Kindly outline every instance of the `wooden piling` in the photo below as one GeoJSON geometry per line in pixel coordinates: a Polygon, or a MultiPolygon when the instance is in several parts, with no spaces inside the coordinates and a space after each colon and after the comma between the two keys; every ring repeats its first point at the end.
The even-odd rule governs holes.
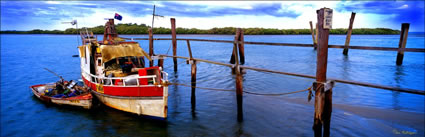
{"type": "Polygon", "coordinates": [[[315,38],[316,42],[315,40],[316,44],[315,46],[313,45],[314,46],[314,50],[316,50],[318,46],[319,41],[318,36],[319,31],[318,30],[318,23],[316,23],[316,30],[315,28],[316,33],[315,38]]]}
{"type": "Polygon", "coordinates": [[[195,91],[196,87],[195,89],[196,85],[196,70],[197,72],[196,61],[194,60],[190,60],[192,61],[191,68],[191,87],[192,85],[191,92],[191,101],[192,109],[194,109],[196,105],[196,96],[195,91]]]}
{"type": "Polygon", "coordinates": [[[191,50],[190,41],[188,40],[186,40],[188,49],[188,51],[190,59],[194,59],[193,58],[191,50]]]}
{"type": "Polygon", "coordinates": [[[351,37],[353,24],[356,13],[354,12],[352,12],[349,24],[349,28],[348,29],[346,38],[345,45],[343,52],[344,55],[348,55],[348,49],[351,37]]]}
{"type": "Polygon", "coordinates": [[[191,58],[189,58],[192,63],[191,66],[191,84],[192,82],[191,87],[192,85],[191,94],[191,100],[192,110],[194,110],[196,106],[196,95],[195,91],[196,83],[196,70],[197,72],[196,64],[196,60],[193,60],[192,52],[191,50],[190,41],[188,40],[186,40],[188,49],[189,57],[191,58]]]}
{"type": "Polygon", "coordinates": [[[235,58],[238,56],[235,56],[235,51],[234,53],[235,49],[237,53],[237,50],[235,48],[236,45],[238,44],[240,32],[240,29],[236,29],[235,36],[233,44],[234,44],[233,50],[230,61],[231,64],[235,64],[235,58]]]}
{"type": "MultiPolygon", "coordinates": [[[[177,44],[176,35],[176,31],[175,18],[172,18],[170,19],[171,23],[171,28],[172,38],[173,52],[173,56],[178,56],[176,55],[177,49],[177,44]]],[[[177,71],[177,58],[175,57],[173,57],[174,69],[174,71],[177,71]]]]}
{"type": "Polygon", "coordinates": [[[239,122],[242,122],[243,120],[243,90],[242,75],[240,71],[239,63],[238,54],[238,47],[235,43],[234,47],[234,51],[233,49],[235,61],[236,64],[234,70],[236,74],[236,83],[235,88],[236,86],[236,91],[237,109],[237,118],[239,122]]]}
{"type": "Polygon", "coordinates": [[[312,38],[314,48],[318,47],[317,46],[316,39],[314,33],[313,24],[312,26],[312,21],[309,22],[310,26],[310,27],[312,38]]]}
{"type": "Polygon", "coordinates": [[[239,36],[238,40],[239,42],[238,47],[239,49],[238,48],[239,53],[240,63],[242,66],[245,62],[244,46],[244,33],[243,29],[238,28],[239,30],[239,36]]]}
{"type": "Polygon", "coordinates": [[[324,132],[323,136],[329,136],[330,124],[330,118],[332,110],[332,101],[331,97],[332,95],[332,91],[324,91],[324,84],[326,81],[327,62],[328,52],[329,29],[324,29],[325,15],[325,10],[329,10],[327,8],[323,8],[318,11],[318,27],[319,33],[318,37],[319,41],[317,54],[317,58],[316,83],[314,88],[315,90],[315,109],[313,129],[316,137],[318,136],[321,137],[322,135],[322,124],[325,125],[324,132]]]}
{"type": "Polygon", "coordinates": [[[402,65],[404,56],[404,49],[406,48],[406,44],[408,36],[408,32],[410,24],[408,23],[403,23],[402,25],[399,44],[399,48],[397,56],[396,65],[402,65]]]}
{"type": "MultiPolygon", "coordinates": [[[[153,35],[152,28],[150,28],[148,29],[149,37],[149,56],[152,57],[154,53],[153,52],[153,35]]],[[[150,60],[149,62],[149,66],[152,67],[153,67],[154,63],[153,60],[150,60]]]]}

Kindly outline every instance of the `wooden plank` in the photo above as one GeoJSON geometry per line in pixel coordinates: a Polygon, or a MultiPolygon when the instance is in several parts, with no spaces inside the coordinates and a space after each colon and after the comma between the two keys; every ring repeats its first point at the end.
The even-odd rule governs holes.
{"type": "MultiPolygon", "coordinates": [[[[253,45],[258,45],[277,46],[281,46],[300,47],[314,47],[314,45],[312,44],[307,44],[287,43],[282,43],[262,42],[254,42],[244,41],[244,44],[253,45]]],[[[397,48],[387,47],[383,47],[363,46],[349,46],[348,49],[368,50],[372,50],[391,51],[398,51],[402,49],[397,48]]],[[[175,39],[178,40],[183,40],[188,41],[186,40],[193,41],[212,42],[230,43],[234,43],[234,41],[224,40],[217,40],[197,39],[175,39]]],[[[425,49],[421,48],[406,48],[405,47],[404,52],[425,52],[425,49]]],[[[345,47],[345,45],[328,45],[328,48],[339,48],[344,49],[345,47]]],[[[167,38],[156,38],[152,40],[171,40],[173,39],[167,38]]],[[[149,39],[143,38],[132,38],[135,40],[147,40],[149,39]]],[[[128,39],[130,38],[126,38],[124,39],[128,39]]]]}
{"type": "Polygon", "coordinates": [[[349,27],[347,33],[345,44],[344,50],[343,51],[343,55],[348,55],[348,49],[351,37],[353,24],[356,13],[354,12],[352,12],[351,17],[349,23],[349,27]]]}
{"type": "MultiPolygon", "coordinates": [[[[176,56],[177,48],[176,32],[175,18],[171,18],[170,20],[171,22],[171,26],[172,40],[173,52],[173,56],[176,56]]],[[[177,71],[177,58],[173,57],[174,69],[174,71],[177,71]]]]}
{"type": "Polygon", "coordinates": [[[408,36],[408,32],[410,24],[408,23],[403,23],[402,25],[399,44],[399,49],[397,54],[396,65],[402,65],[404,56],[404,53],[405,49],[408,36]]]}
{"type": "MultiPolygon", "coordinates": [[[[412,89],[396,87],[389,86],[376,84],[360,82],[356,81],[344,80],[342,79],[328,78],[328,80],[332,80],[336,82],[361,86],[375,88],[389,90],[401,92],[416,94],[421,95],[425,95],[425,91],[421,90],[412,89]]],[[[286,72],[279,71],[253,67],[245,66],[240,66],[240,68],[252,70],[256,71],[272,73],[286,75],[300,77],[314,79],[316,78],[316,76],[303,74],[286,72]]],[[[232,67],[234,66],[233,64],[229,64],[213,61],[202,59],[196,58],[192,59],[200,62],[204,62],[228,67],[232,67]]],[[[191,59],[188,57],[176,56],[176,58],[189,59],[191,59]]],[[[160,55],[163,56],[168,57],[172,57],[174,56],[164,55],[160,55]]]]}

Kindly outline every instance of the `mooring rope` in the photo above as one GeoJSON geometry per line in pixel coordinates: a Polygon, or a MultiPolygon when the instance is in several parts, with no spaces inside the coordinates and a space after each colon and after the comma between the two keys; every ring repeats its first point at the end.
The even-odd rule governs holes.
{"type": "Polygon", "coordinates": [[[171,43],[166,53],[167,56],[171,48],[172,44],[171,43]]]}

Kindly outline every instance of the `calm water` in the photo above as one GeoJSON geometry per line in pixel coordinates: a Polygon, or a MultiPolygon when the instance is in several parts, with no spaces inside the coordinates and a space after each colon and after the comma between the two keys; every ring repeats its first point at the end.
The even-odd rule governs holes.
{"type": "MultiPolygon", "coordinates": [[[[29,88],[32,85],[57,81],[57,77],[42,69],[47,67],[68,79],[80,79],[79,59],[70,56],[78,54],[76,36],[66,35],[1,35],[1,136],[190,136],[313,136],[312,130],[314,107],[312,102],[307,103],[307,93],[300,93],[278,97],[267,97],[244,94],[244,121],[240,123],[236,121],[236,98],[234,92],[197,90],[197,106],[193,114],[190,105],[190,88],[169,86],[168,119],[164,121],[152,120],[101,106],[97,109],[89,110],[75,108],[51,106],[46,105],[33,96],[29,88]]],[[[424,69],[424,53],[406,52],[402,66],[395,66],[396,52],[386,51],[350,50],[348,57],[342,56],[342,49],[329,49],[328,66],[328,78],[338,78],[420,90],[425,90],[424,69]]],[[[424,116],[424,96],[337,83],[333,95],[333,103],[339,105],[388,111],[396,113],[406,113],[424,116]]],[[[417,124],[415,120],[398,122],[390,121],[384,118],[370,118],[366,115],[356,115],[347,110],[334,107],[332,116],[331,131],[332,136],[393,136],[406,135],[411,132],[413,136],[424,136],[424,123],[417,124]],[[405,134],[397,134],[397,130],[401,132],[405,134]]],[[[313,75],[316,69],[316,53],[312,48],[245,45],[246,66],[313,75]]],[[[280,93],[304,89],[311,85],[314,80],[252,71],[248,70],[243,82],[244,90],[266,93],[280,93]]],[[[229,89],[234,89],[235,81],[229,68],[200,62],[198,66],[197,81],[205,81],[196,86],[229,89]]],[[[232,51],[232,44],[222,43],[191,42],[194,57],[227,63],[232,51]]],[[[354,35],[351,39],[351,45],[368,46],[398,47],[399,35],[354,35]]],[[[270,36],[245,36],[245,41],[296,43],[312,43],[310,35],[274,35],[270,36]]],[[[190,80],[190,66],[184,63],[179,65],[179,71],[174,73],[172,69],[172,59],[167,58],[164,65],[171,81],[188,84],[190,80]]],[[[424,35],[409,35],[407,48],[424,48],[424,35]]],[[[194,38],[232,40],[234,35],[183,35],[178,38],[194,38]]],[[[156,41],[154,45],[156,54],[166,54],[171,44],[171,41],[156,41]]],[[[331,35],[328,43],[342,45],[345,41],[345,35],[331,35]]],[[[177,55],[188,56],[186,41],[179,41],[177,55]]],[[[148,51],[148,41],[139,41],[143,50],[148,51]]],[[[124,37],[146,37],[146,35],[128,35],[124,37]]],[[[171,37],[168,35],[158,35],[157,37],[171,37]]],[[[167,54],[173,54],[171,49],[167,54]]]]}

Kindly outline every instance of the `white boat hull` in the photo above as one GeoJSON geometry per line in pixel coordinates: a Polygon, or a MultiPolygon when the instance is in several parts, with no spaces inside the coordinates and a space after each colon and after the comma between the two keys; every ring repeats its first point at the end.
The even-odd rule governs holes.
{"type": "MultiPolygon", "coordinates": [[[[120,110],[140,115],[152,116],[162,118],[166,118],[167,116],[167,112],[168,108],[167,106],[168,96],[156,97],[132,97],[112,96],[93,91],[93,93],[99,100],[101,102],[107,106],[120,110]]],[[[164,90],[168,90],[165,86],[164,90]]]]}

